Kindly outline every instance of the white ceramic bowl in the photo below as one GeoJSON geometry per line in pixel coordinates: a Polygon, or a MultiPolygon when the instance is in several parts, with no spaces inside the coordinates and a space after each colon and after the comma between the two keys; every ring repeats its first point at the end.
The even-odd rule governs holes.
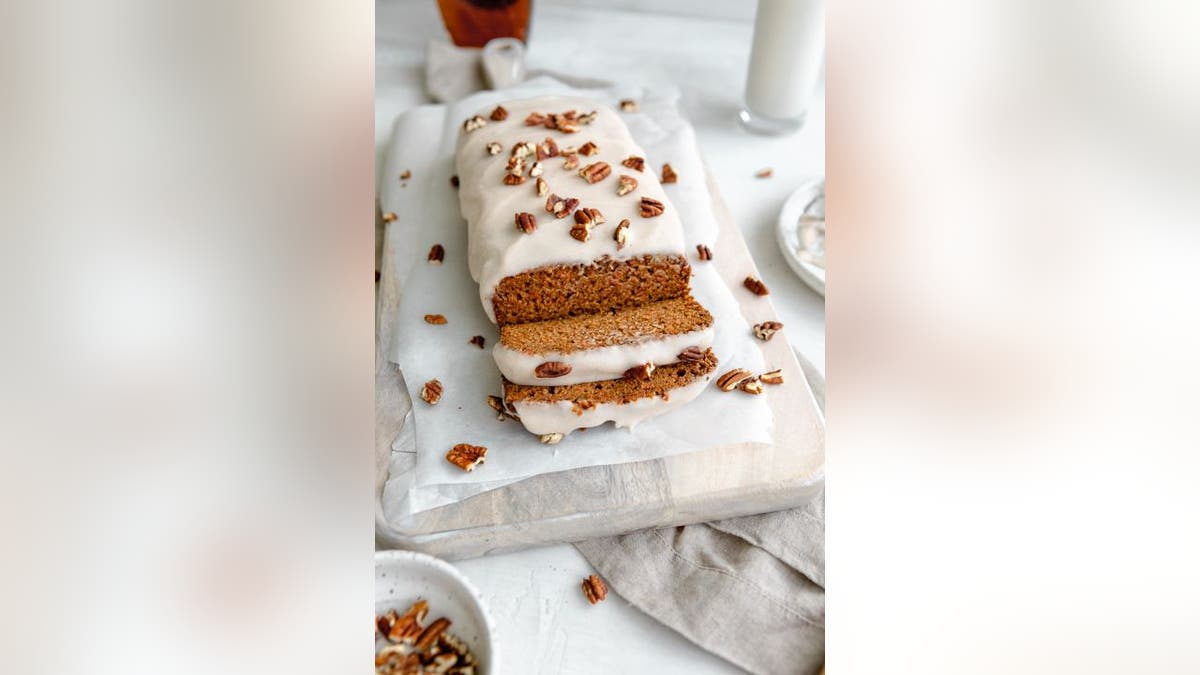
{"type": "Polygon", "coordinates": [[[405,551],[380,551],[375,553],[375,611],[377,615],[385,614],[389,608],[403,613],[417,599],[427,600],[429,607],[427,622],[443,616],[452,621],[449,631],[468,644],[479,664],[477,675],[492,675],[500,672],[497,650],[494,641],[494,627],[480,593],[455,567],[435,557],[420,553],[405,551]]]}

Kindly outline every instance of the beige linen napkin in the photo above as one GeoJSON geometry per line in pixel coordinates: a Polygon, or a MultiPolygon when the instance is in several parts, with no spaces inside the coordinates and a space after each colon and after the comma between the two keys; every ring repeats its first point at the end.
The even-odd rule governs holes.
{"type": "MultiPolygon", "coordinates": [[[[620,536],[577,542],[576,546],[618,595],[701,647],[750,672],[768,675],[813,675],[823,670],[824,654],[824,491],[805,506],[792,510],[680,527],[644,530],[620,536]]],[[[427,50],[426,89],[438,101],[454,100],[483,87],[478,50],[456,48],[443,40],[431,40],[427,50]]],[[[800,361],[823,413],[824,409],[824,379],[801,355],[800,361]]],[[[544,72],[565,82],[579,84],[579,78],[544,72]]],[[[588,86],[605,83],[589,81],[588,86]]]]}

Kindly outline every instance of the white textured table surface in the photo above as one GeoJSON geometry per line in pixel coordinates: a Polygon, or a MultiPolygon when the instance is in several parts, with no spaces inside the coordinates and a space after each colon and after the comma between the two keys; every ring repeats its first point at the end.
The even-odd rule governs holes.
{"type": "MultiPolygon", "coordinates": [[[[535,0],[528,59],[530,67],[647,84],[670,83],[682,89],[684,108],[695,127],[703,153],[763,275],[785,327],[783,334],[823,373],[825,356],[824,302],[790,271],[775,244],[774,227],[779,208],[790,192],[804,179],[824,173],[824,103],[819,99],[802,132],[785,138],[762,138],[743,133],[735,119],[743,89],[752,31],[750,22],[571,6],[535,0]],[[753,173],[767,165],[775,169],[772,179],[756,179],[753,173]]],[[[717,673],[740,672],[627,604],[615,593],[595,608],[585,602],[578,583],[591,569],[573,546],[563,545],[454,563],[481,589],[497,624],[505,672],[544,673],[611,673],[616,672],[717,673]]],[[[380,0],[376,6],[376,148],[381,156],[396,115],[414,105],[428,102],[423,85],[423,58],[426,36],[444,32],[434,0],[380,0]]],[[[669,7],[680,3],[662,0],[641,5],[669,7]]]]}

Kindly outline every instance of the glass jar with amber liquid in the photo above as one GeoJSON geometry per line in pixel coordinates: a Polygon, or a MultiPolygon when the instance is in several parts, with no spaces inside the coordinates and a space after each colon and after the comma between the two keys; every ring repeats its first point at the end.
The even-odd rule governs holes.
{"type": "Polygon", "coordinates": [[[526,42],[532,0],[437,0],[445,24],[454,43],[461,47],[482,47],[493,38],[510,37],[526,42]]]}

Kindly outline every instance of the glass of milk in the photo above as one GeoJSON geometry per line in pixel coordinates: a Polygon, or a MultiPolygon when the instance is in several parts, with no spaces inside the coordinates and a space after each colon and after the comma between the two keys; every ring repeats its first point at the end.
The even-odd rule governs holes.
{"type": "Polygon", "coordinates": [[[824,17],[824,0],[759,0],[757,10],[745,98],[745,106],[739,113],[739,118],[744,127],[753,132],[774,135],[792,133],[803,125],[820,73],[825,44],[824,17]]]}

